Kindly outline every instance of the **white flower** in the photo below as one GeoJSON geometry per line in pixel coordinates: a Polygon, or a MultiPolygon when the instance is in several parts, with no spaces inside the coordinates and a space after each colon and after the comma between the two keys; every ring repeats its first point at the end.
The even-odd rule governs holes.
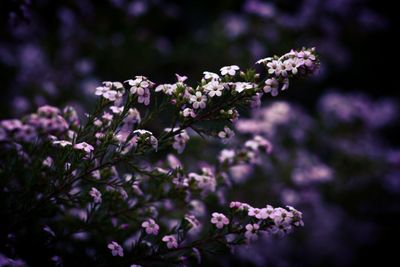
{"type": "Polygon", "coordinates": [[[190,101],[192,104],[194,109],[200,109],[198,108],[204,109],[206,106],[207,97],[200,92],[198,90],[195,94],[190,96],[190,101]]]}
{"type": "Polygon", "coordinates": [[[183,151],[185,147],[187,142],[188,142],[190,138],[186,131],[184,130],[182,130],[182,132],[176,135],[175,135],[174,139],[173,148],[176,149],[179,154],[181,154],[183,151]]]}
{"type": "Polygon", "coordinates": [[[155,90],[157,92],[163,92],[168,95],[171,95],[176,92],[177,87],[174,83],[174,85],[168,84],[161,84],[163,85],[158,85],[155,90]]]}
{"type": "Polygon", "coordinates": [[[233,209],[240,209],[242,207],[242,203],[238,201],[234,201],[230,202],[230,203],[229,207],[233,209]]]}
{"type": "Polygon", "coordinates": [[[277,60],[274,60],[268,63],[267,64],[268,72],[269,74],[273,74],[279,76],[281,69],[282,62],[277,60]]]}
{"type": "Polygon", "coordinates": [[[267,218],[273,219],[274,217],[274,213],[275,209],[270,205],[268,205],[264,208],[266,216],[265,220],[266,219],[269,219],[267,218]]]}
{"type": "Polygon", "coordinates": [[[255,86],[251,83],[247,82],[236,82],[235,85],[235,92],[236,90],[239,94],[240,93],[245,90],[253,89],[254,87],[255,86]]]}
{"type": "Polygon", "coordinates": [[[204,87],[206,91],[210,97],[219,96],[223,95],[222,94],[223,89],[224,91],[224,86],[217,81],[216,80],[212,80],[212,81],[205,85],[204,87]]]}
{"type": "Polygon", "coordinates": [[[102,202],[102,196],[101,192],[94,187],[92,187],[89,193],[89,195],[93,197],[93,202],[97,204],[102,202]]]}
{"type": "Polygon", "coordinates": [[[212,80],[219,81],[220,79],[219,75],[215,73],[206,71],[203,72],[204,76],[203,76],[205,80],[212,80]]]}
{"type": "Polygon", "coordinates": [[[137,129],[139,130],[135,130],[133,133],[135,134],[142,135],[146,134],[153,135],[153,133],[147,130],[141,129],[137,129]]]}
{"type": "Polygon", "coordinates": [[[248,212],[248,216],[257,218],[258,219],[265,219],[267,218],[266,211],[267,210],[256,208],[250,207],[252,208],[249,208],[248,212]]]}
{"type": "Polygon", "coordinates": [[[124,88],[122,83],[120,82],[112,82],[112,86],[116,89],[119,90],[123,90],[124,88]]]}
{"type": "Polygon", "coordinates": [[[124,252],[123,249],[117,242],[113,241],[110,243],[109,243],[107,247],[110,249],[113,256],[118,256],[122,257],[124,256],[124,252]]]}
{"type": "Polygon", "coordinates": [[[217,225],[215,226],[219,229],[222,229],[224,226],[229,224],[229,220],[224,214],[215,212],[213,213],[212,214],[211,223],[217,225]]]}
{"type": "Polygon", "coordinates": [[[92,177],[98,180],[101,179],[101,172],[98,170],[94,170],[96,171],[92,171],[91,174],[92,177]]]}
{"type": "Polygon", "coordinates": [[[277,96],[279,91],[279,83],[277,79],[275,78],[270,78],[265,81],[265,85],[263,89],[264,92],[267,93],[271,93],[272,96],[277,96]]]}
{"type": "Polygon", "coordinates": [[[109,91],[110,89],[109,87],[101,86],[97,87],[96,87],[95,91],[95,95],[101,96],[105,93],[109,91]]]}
{"type": "Polygon", "coordinates": [[[80,142],[82,143],[75,144],[74,147],[75,149],[82,150],[87,153],[89,153],[93,151],[94,149],[95,148],[91,145],[85,142],[80,142]]]}
{"type": "Polygon", "coordinates": [[[271,57],[266,57],[268,58],[264,58],[257,61],[256,64],[265,64],[273,60],[273,58],[271,57]]]}
{"type": "Polygon", "coordinates": [[[110,88],[112,87],[113,83],[110,81],[104,81],[102,82],[103,86],[110,88]]]}
{"type": "Polygon", "coordinates": [[[112,121],[113,117],[113,115],[111,113],[105,112],[104,113],[102,116],[102,120],[103,118],[104,120],[109,122],[112,121]]]}
{"type": "Polygon", "coordinates": [[[218,133],[218,137],[221,138],[223,143],[225,144],[229,143],[229,142],[235,135],[234,131],[232,131],[229,127],[225,126],[223,131],[221,131],[218,133]]]}
{"type": "Polygon", "coordinates": [[[61,141],[53,141],[52,144],[62,146],[60,147],[64,147],[72,145],[73,144],[69,141],[63,140],[59,140],[61,141]]]}
{"type": "Polygon", "coordinates": [[[150,90],[147,88],[146,87],[142,94],[138,96],[138,103],[142,103],[147,106],[148,104],[149,106],[150,100],[150,90]]]}
{"type": "Polygon", "coordinates": [[[220,153],[220,154],[218,158],[220,163],[222,163],[226,161],[229,163],[232,163],[236,155],[235,150],[231,149],[223,149],[220,153]]]}
{"type": "Polygon", "coordinates": [[[111,90],[109,90],[109,91],[103,94],[103,97],[111,101],[114,101],[120,96],[117,91],[111,90]]]}
{"type": "Polygon", "coordinates": [[[266,139],[261,136],[257,135],[252,139],[245,142],[245,147],[249,148],[254,151],[258,151],[260,148],[264,149],[266,153],[270,154],[272,151],[272,144],[266,139]]]}
{"type": "Polygon", "coordinates": [[[42,162],[43,166],[50,167],[53,165],[53,160],[50,156],[48,157],[42,162]]]}
{"type": "Polygon", "coordinates": [[[316,59],[315,55],[311,52],[306,50],[305,51],[301,51],[297,53],[297,57],[300,59],[302,63],[308,67],[313,67],[314,63],[314,62],[316,59]]]}
{"type": "Polygon", "coordinates": [[[122,105],[121,107],[115,106],[111,106],[110,108],[113,113],[117,114],[121,114],[123,112],[124,108],[122,105]]]}
{"type": "MultiPolygon", "coordinates": [[[[186,130],[182,130],[174,136],[173,148],[176,149],[179,154],[182,153],[186,145],[190,138],[186,130]]],[[[170,132],[176,131],[179,129],[177,128],[165,128],[165,130],[163,131],[170,132]]]]}
{"type": "Polygon", "coordinates": [[[110,90],[110,88],[105,86],[101,86],[96,88],[95,95],[101,96],[111,101],[115,101],[116,100],[118,96],[118,92],[113,90],[110,90]]]}
{"type": "Polygon", "coordinates": [[[149,220],[144,221],[141,226],[144,228],[145,228],[145,232],[148,234],[155,235],[157,235],[159,230],[159,226],[153,219],[149,219],[149,220]]]}
{"type": "Polygon", "coordinates": [[[293,220],[293,213],[286,210],[287,209],[280,208],[276,208],[272,216],[275,223],[276,224],[283,223],[290,224],[293,220]]]}
{"type": "Polygon", "coordinates": [[[178,246],[178,244],[176,238],[172,235],[166,235],[168,236],[164,236],[162,239],[163,242],[168,243],[166,244],[169,249],[177,248],[178,246]]]}
{"type": "Polygon", "coordinates": [[[187,76],[182,76],[178,74],[175,74],[176,77],[178,82],[181,83],[185,82],[188,78],[187,76]]]}
{"type": "Polygon", "coordinates": [[[296,75],[298,73],[298,69],[301,65],[301,61],[297,58],[292,58],[288,59],[283,62],[286,67],[287,71],[293,72],[291,73],[294,75],[296,75]]]}
{"type": "Polygon", "coordinates": [[[240,69],[237,65],[230,65],[232,66],[227,66],[223,67],[220,69],[221,75],[222,75],[225,76],[223,75],[235,76],[237,71],[240,69]]]}
{"type": "Polygon", "coordinates": [[[95,119],[93,123],[95,126],[100,127],[101,127],[103,123],[102,122],[101,120],[97,119],[95,119]]]}
{"type": "Polygon", "coordinates": [[[196,116],[196,115],[193,109],[189,108],[185,108],[182,112],[182,115],[185,117],[190,117],[195,118],[196,116]]]}
{"type": "Polygon", "coordinates": [[[149,89],[153,84],[152,82],[147,79],[147,77],[141,76],[136,76],[134,81],[131,79],[126,81],[129,85],[130,87],[131,85],[130,92],[132,94],[136,94],[140,96],[144,94],[145,94],[146,89],[149,89]]]}
{"type": "Polygon", "coordinates": [[[276,75],[279,75],[283,77],[287,77],[288,76],[288,72],[287,65],[283,62],[281,62],[278,66],[275,72],[276,75]]]}

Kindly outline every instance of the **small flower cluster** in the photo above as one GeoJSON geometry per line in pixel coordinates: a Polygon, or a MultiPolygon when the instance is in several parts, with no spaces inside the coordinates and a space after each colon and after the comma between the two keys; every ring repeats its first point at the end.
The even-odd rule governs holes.
{"type": "Polygon", "coordinates": [[[255,208],[246,203],[243,203],[236,201],[230,203],[230,207],[233,212],[232,220],[229,220],[224,214],[215,212],[212,214],[211,223],[214,224],[216,228],[221,230],[226,226],[230,225],[230,229],[235,229],[231,232],[238,234],[244,234],[246,241],[253,241],[257,239],[261,232],[265,232],[282,236],[292,232],[293,227],[303,226],[302,213],[292,207],[288,206],[286,209],[281,207],[275,208],[269,205],[263,208],[255,208]]]}
{"type": "Polygon", "coordinates": [[[102,86],[97,87],[95,91],[95,95],[100,96],[101,96],[106,99],[113,102],[117,100],[122,98],[125,91],[123,84],[119,82],[115,82],[105,81],[102,86]]]}
{"type": "Polygon", "coordinates": [[[130,90],[131,95],[136,95],[138,103],[141,103],[147,106],[150,102],[150,90],[154,85],[154,83],[152,82],[144,76],[136,76],[134,80],[131,79],[124,82],[130,86],[129,92],[130,90]]]}
{"type": "Polygon", "coordinates": [[[272,153],[272,144],[265,138],[259,135],[255,135],[252,139],[246,141],[242,147],[236,150],[228,149],[223,149],[220,153],[218,159],[221,164],[225,164],[229,166],[246,163],[257,163],[257,159],[259,158],[260,153],[265,153],[269,154],[272,153]]]}
{"type": "MultiPolygon", "coordinates": [[[[237,108],[259,101],[262,94],[260,75],[253,70],[243,71],[236,65],[220,68],[220,74],[206,72],[196,89],[186,84],[187,77],[178,75],[176,83],[159,85],[154,90],[161,93],[149,96],[155,84],[142,75],[123,82],[104,82],[94,93],[99,96],[94,112],[86,115],[85,121],[81,124],[73,108],[67,108],[63,113],[56,108],[45,106],[23,120],[8,120],[0,122],[0,141],[10,142],[21,142],[19,150],[13,148],[6,151],[15,161],[5,162],[1,159],[0,166],[10,166],[0,171],[7,178],[3,181],[13,190],[4,190],[4,199],[10,199],[6,215],[14,206],[14,199],[27,196],[25,189],[40,188],[40,192],[32,192],[32,207],[22,207],[18,212],[31,219],[33,214],[43,214],[43,220],[21,220],[19,234],[44,222],[50,224],[71,226],[71,221],[75,230],[80,223],[99,225],[105,234],[101,248],[108,248],[112,256],[126,258],[127,253],[137,263],[160,256],[177,257],[172,253],[181,249],[185,258],[201,244],[207,245],[230,233],[249,240],[254,240],[260,231],[287,233],[295,226],[302,224],[300,213],[293,209],[253,208],[246,204],[240,204],[237,209],[232,208],[229,216],[216,212],[212,214],[211,223],[218,229],[206,232],[201,220],[206,218],[208,199],[216,200],[214,208],[224,204],[226,191],[231,185],[228,174],[230,169],[238,165],[258,163],[261,153],[272,153],[272,144],[259,135],[245,142],[239,149],[222,151],[215,166],[199,159],[195,167],[201,171],[186,170],[184,166],[171,152],[183,153],[191,137],[189,133],[196,133],[202,137],[209,136],[218,137],[226,144],[234,138],[234,131],[226,124],[237,120],[239,116],[237,108]],[[26,125],[34,129],[34,137],[21,140],[18,133],[26,125]],[[171,116],[169,124],[156,128],[163,120],[153,120],[161,113],[167,111],[171,116]],[[136,107],[138,103],[147,106],[143,118],[136,107]],[[123,241],[119,239],[127,228],[133,235],[123,241]],[[16,172],[23,178],[20,183],[13,181],[16,172]],[[24,143],[26,139],[35,143],[35,147],[24,143]],[[34,164],[25,164],[27,158],[34,164]],[[203,241],[199,235],[205,236],[203,241]]],[[[72,240],[64,241],[73,247],[75,241],[97,234],[87,227],[82,227],[86,232],[72,233],[72,240]]],[[[57,230],[48,230],[53,236],[57,235],[57,230]]]]}
{"type": "MultiPolygon", "coordinates": [[[[36,113],[31,114],[21,120],[16,119],[4,120],[0,122],[0,141],[13,141],[27,143],[32,143],[36,141],[39,136],[43,136],[47,137],[55,135],[56,136],[61,136],[66,134],[69,128],[69,125],[66,120],[62,115],[60,110],[58,108],[50,106],[43,106],[38,109],[36,113]]],[[[73,109],[70,106],[69,109],[73,109]]]]}
{"type": "MultiPolygon", "coordinates": [[[[207,110],[207,107],[214,107],[219,98],[224,99],[229,96],[232,97],[239,95],[243,96],[237,98],[237,103],[251,102],[253,107],[259,105],[262,94],[262,90],[257,81],[260,75],[253,72],[246,72],[240,71],[240,67],[235,65],[222,67],[220,70],[221,76],[215,73],[207,71],[203,73],[204,75],[200,85],[195,88],[188,86],[184,81],[188,78],[177,75],[178,81],[174,84],[163,84],[156,87],[156,92],[163,92],[169,99],[171,103],[181,108],[180,115],[187,119],[193,119],[209,115],[202,110],[207,110]]],[[[265,64],[267,68],[268,76],[264,83],[263,89],[266,93],[270,92],[276,96],[281,84],[283,83],[282,90],[288,89],[289,79],[296,76],[305,76],[314,72],[318,66],[318,61],[314,48],[310,49],[303,49],[299,51],[294,50],[280,57],[268,58],[263,59],[256,62],[265,64]]],[[[234,106],[227,110],[219,109],[219,117],[233,120],[237,119],[238,114],[234,106]]]]}
{"type": "Polygon", "coordinates": [[[306,75],[314,72],[317,68],[319,64],[317,58],[314,48],[308,49],[303,48],[301,51],[295,51],[293,50],[286,54],[280,57],[270,57],[259,60],[256,64],[261,64],[266,65],[267,71],[270,76],[265,82],[265,85],[263,89],[265,93],[271,93],[272,96],[277,96],[280,90],[284,90],[288,89],[289,85],[289,78],[294,76],[301,75],[306,75]]]}

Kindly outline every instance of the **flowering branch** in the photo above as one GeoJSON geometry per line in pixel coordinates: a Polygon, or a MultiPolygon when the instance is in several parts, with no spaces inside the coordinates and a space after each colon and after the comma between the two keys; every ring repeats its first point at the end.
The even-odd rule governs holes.
{"type": "MultiPolygon", "coordinates": [[[[143,262],[149,260],[170,259],[174,262],[181,261],[211,245],[236,246],[256,239],[262,232],[270,234],[283,234],[291,232],[293,227],[302,225],[301,213],[293,208],[273,208],[268,205],[263,208],[254,208],[244,203],[232,202],[227,216],[216,212],[212,213],[210,230],[200,238],[201,224],[198,218],[205,218],[195,212],[204,206],[208,197],[215,197],[230,186],[227,173],[229,168],[241,163],[255,163],[260,152],[271,153],[272,145],[265,139],[258,135],[236,150],[228,149],[221,151],[218,164],[213,167],[203,167],[199,173],[187,171],[177,158],[171,155],[165,158],[164,152],[175,150],[178,154],[182,153],[190,139],[190,129],[203,137],[209,136],[218,137],[226,145],[235,133],[229,126],[239,118],[238,106],[258,106],[264,93],[277,95],[279,90],[287,90],[291,78],[307,76],[316,70],[319,63],[314,49],[303,49],[299,51],[291,51],[283,56],[263,59],[256,62],[265,66],[266,74],[260,74],[253,70],[241,71],[237,65],[222,67],[219,74],[204,71],[204,76],[195,88],[186,84],[187,77],[177,75],[177,83],[157,85],[144,76],[137,76],[124,82],[105,82],[94,91],[99,98],[95,110],[87,116],[86,122],[82,125],[74,108],[68,107],[62,111],[52,106],[41,106],[37,112],[21,119],[4,120],[0,122],[0,140],[3,150],[0,162],[1,186],[4,196],[1,205],[6,220],[1,228],[2,238],[12,232],[20,242],[28,242],[23,233],[39,228],[45,223],[45,228],[63,244],[74,244],[75,241],[63,236],[63,230],[68,224],[67,231],[73,231],[75,223],[82,231],[88,246],[95,247],[96,260],[103,262],[111,262],[102,251],[106,247],[111,251],[111,255],[127,262],[143,262]],[[144,128],[155,124],[154,119],[165,112],[170,112],[172,119],[169,125],[154,133],[144,128]],[[126,233],[133,233],[133,237],[127,240],[126,233]],[[99,237],[91,227],[102,233],[99,237]],[[142,113],[144,107],[147,113],[142,119],[142,113]],[[125,244],[114,241],[125,239],[125,244]],[[96,246],[100,237],[102,246],[96,246]],[[26,201],[24,205],[18,205],[22,200],[26,201]]],[[[69,253],[55,248],[60,255],[69,253]]]]}

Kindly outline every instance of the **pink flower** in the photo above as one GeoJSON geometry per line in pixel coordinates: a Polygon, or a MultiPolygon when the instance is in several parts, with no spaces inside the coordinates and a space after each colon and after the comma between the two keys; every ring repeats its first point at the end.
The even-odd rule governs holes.
{"type": "Polygon", "coordinates": [[[111,90],[111,85],[107,86],[107,84],[105,84],[105,85],[97,87],[95,91],[95,95],[102,96],[102,97],[111,101],[115,101],[116,100],[118,96],[118,92],[114,90],[111,90]]]}
{"type": "Polygon", "coordinates": [[[140,96],[144,94],[145,94],[146,88],[147,90],[155,84],[146,78],[148,77],[141,76],[137,76],[136,75],[135,80],[127,80],[126,82],[131,86],[130,90],[131,94],[135,94],[140,96]]]}
{"type": "Polygon", "coordinates": [[[113,256],[118,256],[123,257],[124,255],[123,249],[117,242],[113,241],[110,243],[109,243],[107,247],[110,249],[113,256]]]}
{"type": "Polygon", "coordinates": [[[245,228],[246,229],[245,236],[248,241],[254,241],[258,239],[258,237],[257,233],[260,227],[258,224],[247,224],[245,228]]]}
{"type": "Polygon", "coordinates": [[[167,235],[162,238],[162,241],[168,243],[166,244],[169,249],[177,248],[178,246],[178,244],[176,238],[172,235],[167,235]]]}
{"type": "Polygon", "coordinates": [[[82,150],[88,154],[94,150],[94,147],[91,145],[85,142],[80,142],[82,143],[75,144],[74,147],[75,149],[82,150]]]}
{"type": "Polygon", "coordinates": [[[268,218],[267,209],[265,208],[260,209],[258,208],[249,208],[248,215],[252,217],[254,217],[261,220],[266,219],[268,218]]]}
{"type": "Polygon", "coordinates": [[[254,151],[258,151],[260,149],[266,150],[264,151],[269,154],[272,152],[273,147],[271,143],[266,139],[261,136],[257,135],[252,139],[247,141],[246,140],[245,147],[246,147],[254,151]]]}
{"type": "Polygon", "coordinates": [[[218,133],[218,137],[223,140],[221,141],[225,144],[229,143],[235,135],[235,132],[229,128],[230,127],[225,126],[223,131],[221,131],[218,133]]]}
{"type": "Polygon", "coordinates": [[[144,94],[139,95],[138,98],[138,103],[142,103],[147,106],[148,104],[149,106],[150,100],[150,93],[149,89],[146,88],[143,93],[144,94]]]}
{"type": "Polygon", "coordinates": [[[273,219],[275,223],[276,224],[283,223],[290,224],[293,220],[293,213],[286,210],[287,209],[280,208],[276,208],[274,211],[273,215],[273,219]]]}
{"type": "Polygon", "coordinates": [[[159,225],[152,219],[148,219],[150,220],[145,221],[142,223],[142,227],[145,228],[146,233],[148,234],[157,235],[159,230],[159,225]]]}
{"type": "Polygon", "coordinates": [[[113,115],[107,112],[104,112],[103,116],[102,114],[102,118],[106,121],[112,121],[113,117],[113,115]]]}
{"type": "Polygon", "coordinates": [[[267,93],[271,93],[272,96],[277,96],[279,91],[279,83],[276,79],[276,78],[271,77],[273,78],[268,79],[265,81],[265,85],[263,89],[264,92],[267,93]]]}
{"type": "Polygon", "coordinates": [[[176,77],[179,83],[180,81],[181,83],[185,82],[188,78],[187,76],[182,76],[178,74],[175,74],[176,77]]]}
{"type": "Polygon", "coordinates": [[[224,225],[228,225],[229,224],[229,220],[224,214],[215,212],[213,213],[212,214],[211,223],[216,225],[217,228],[220,229],[224,227],[224,225]]]}
{"type": "Polygon", "coordinates": [[[274,215],[274,211],[276,210],[272,207],[273,206],[267,205],[265,209],[264,207],[265,212],[267,216],[266,220],[268,218],[269,218],[273,219],[274,215]]]}
{"type": "Polygon", "coordinates": [[[194,94],[196,95],[191,95],[190,98],[190,102],[191,102],[194,109],[204,109],[206,106],[207,97],[200,92],[199,91],[194,94]]]}
{"type": "Polygon", "coordinates": [[[196,115],[193,109],[189,108],[185,108],[182,112],[182,115],[185,117],[190,117],[195,118],[196,116],[196,115]]]}
{"type": "Polygon", "coordinates": [[[234,201],[230,203],[230,208],[236,209],[240,209],[242,207],[242,203],[237,201],[234,201]]]}
{"type": "Polygon", "coordinates": [[[226,161],[227,163],[232,164],[235,158],[236,154],[235,150],[231,149],[223,149],[220,153],[218,159],[220,163],[224,163],[226,161]]]}

